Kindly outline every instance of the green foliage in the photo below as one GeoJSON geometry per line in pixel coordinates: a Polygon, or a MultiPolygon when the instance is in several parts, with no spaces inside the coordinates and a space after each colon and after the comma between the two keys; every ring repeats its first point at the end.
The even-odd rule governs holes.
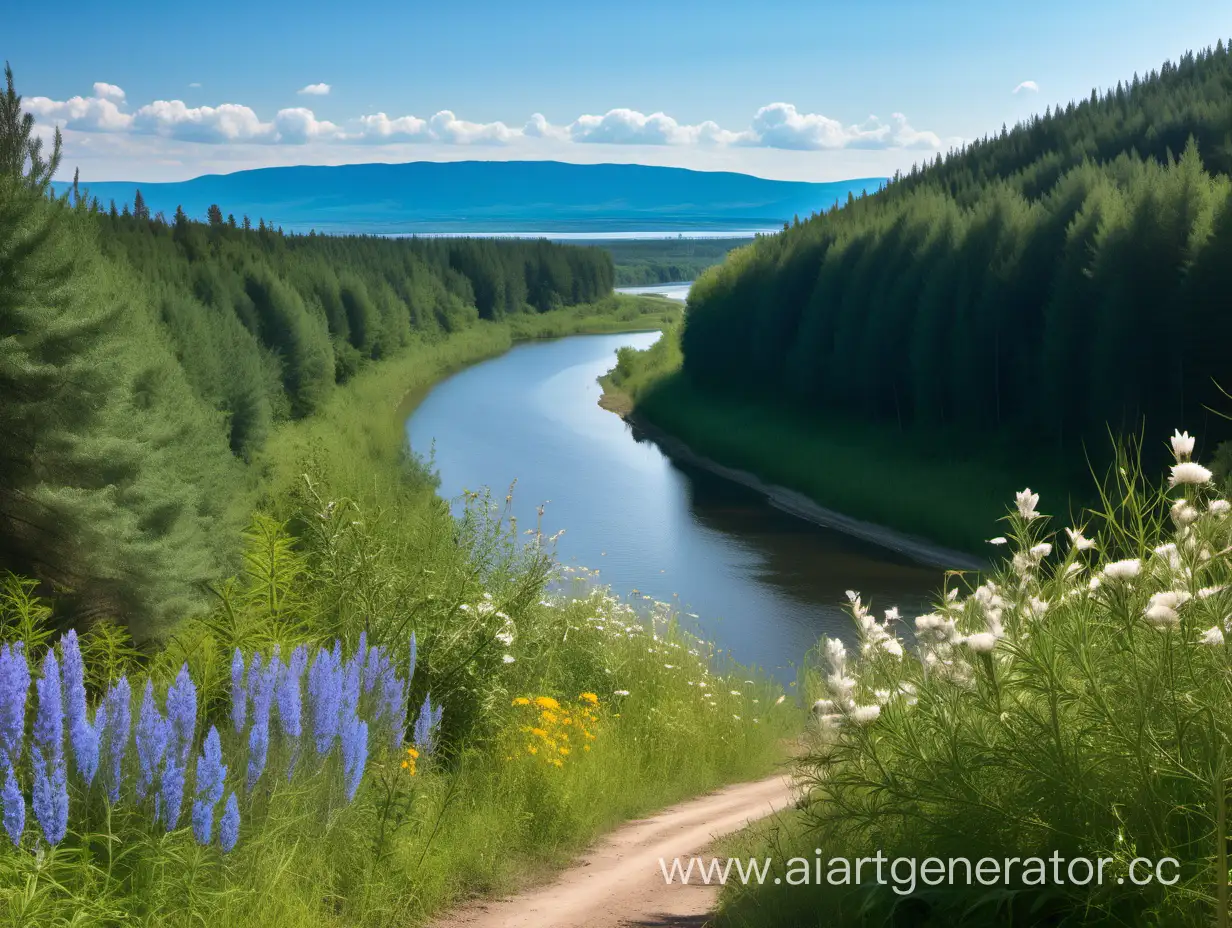
{"type": "Polygon", "coordinates": [[[1232,379],[1220,337],[1227,325],[1228,218],[1232,193],[1227,94],[1232,82],[1232,57],[1222,45],[1164,68],[1130,87],[1056,110],[900,176],[883,190],[736,250],[694,284],[681,340],[685,376],[717,403],[743,401],[793,407],[804,419],[848,416],[882,424],[905,435],[946,429],[969,436],[961,447],[974,454],[985,441],[1007,438],[1025,449],[1041,446],[1104,457],[1106,429],[1160,431],[1178,424],[1201,430],[1212,446],[1232,436],[1232,429],[1209,411],[1226,405],[1219,387],[1232,379]]]}
{"type": "Polygon", "coordinates": [[[799,771],[808,788],[807,800],[779,834],[766,831],[743,851],[763,857],[767,841],[776,847],[779,867],[762,887],[727,893],[725,925],[817,924],[821,912],[826,926],[919,925],[1227,925],[1227,848],[1229,700],[1229,505],[1182,448],[1170,487],[1144,478],[1137,454],[1121,445],[1095,507],[1072,532],[1036,512],[1027,490],[1005,520],[1008,557],[986,576],[951,576],[933,612],[914,621],[914,644],[902,655],[884,645],[895,626],[876,621],[857,597],[851,605],[860,640],[859,654],[837,655],[834,642],[823,642],[801,669],[802,693],[820,701],[799,771]],[[895,889],[865,879],[862,886],[772,886],[789,857],[856,858],[879,852],[889,858],[1018,858],[1020,870],[994,887],[959,881],[895,889]],[[1021,869],[1028,857],[1049,859],[1055,851],[1064,859],[1107,860],[1104,880],[1081,884],[1083,872],[1032,886],[1021,869]],[[1134,857],[1176,860],[1176,883],[1133,884],[1128,867],[1134,857]],[[879,705],[877,717],[858,722],[853,705],[879,705]]]}
{"type": "Polygon", "coordinates": [[[611,254],[615,265],[615,285],[622,287],[643,286],[694,280],[704,270],[720,263],[731,250],[747,243],[748,239],[699,239],[679,237],[675,239],[619,240],[599,242],[598,245],[611,254]]]}

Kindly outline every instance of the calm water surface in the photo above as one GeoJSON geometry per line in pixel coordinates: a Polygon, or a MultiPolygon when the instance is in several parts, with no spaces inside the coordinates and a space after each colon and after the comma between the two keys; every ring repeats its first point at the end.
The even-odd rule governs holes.
{"type": "Polygon", "coordinates": [[[686,301],[692,282],[677,282],[664,284],[634,287],[628,287],[616,288],[619,293],[634,295],[657,295],[682,302],[686,301]]]}
{"type": "Polygon", "coordinates": [[[514,511],[523,527],[534,526],[536,506],[546,501],[545,532],[567,529],[556,547],[561,562],[600,569],[600,579],[618,593],[678,602],[683,612],[696,614],[695,629],[739,660],[760,665],[786,680],[795,674],[791,668],[824,632],[851,639],[851,620],[841,611],[845,590],[855,588],[879,607],[921,608],[942,577],[937,569],[918,566],[896,554],[787,515],[752,491],[701,470],[673,463],[652,442],[640,440],[623,420],[599,407],[597,377],[612,367],[619,346],[648,347],[659,335],[647,333],[575,337],[518,345],[506,354],[462,371],[436,386],[407,422],[412,448],[425,453],[433,442],[444,496],[487,487],[500,498],[515,479],[514,511]]]}

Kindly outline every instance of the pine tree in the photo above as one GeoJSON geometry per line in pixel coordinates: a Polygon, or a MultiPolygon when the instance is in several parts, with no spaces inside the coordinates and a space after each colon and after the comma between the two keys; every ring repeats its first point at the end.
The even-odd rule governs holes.
{"type": "Polygon", "coordinates": [[[135,191],[133,206],[133,214],[135,218],[148,220],[150,217],[149,209],[139,189],[135,191]]]}

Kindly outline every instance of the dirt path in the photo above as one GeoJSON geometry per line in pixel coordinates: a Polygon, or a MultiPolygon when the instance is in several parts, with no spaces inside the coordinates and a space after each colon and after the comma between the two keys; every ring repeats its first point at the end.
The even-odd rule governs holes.
{"type": "Polygon", "coordinates": [[[608,836],[550,884],[506,899],[472,904],[438,922],[436,928],[625,928],[629,926],[668,928],[702,928],[718,896],[718,886],[666,884],[659,866],[659,858],[685,857],[699,852],[717,838],[789,805],[794,797],[788,779],[779,775],[756,782],[740,784],[670,807],[650,818],[627,823],[608,836]]]}

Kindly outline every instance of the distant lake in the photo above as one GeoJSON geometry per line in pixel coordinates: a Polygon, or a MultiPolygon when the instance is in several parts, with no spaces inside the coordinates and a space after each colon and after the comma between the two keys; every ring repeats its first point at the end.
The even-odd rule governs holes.
{"type": "Polygon", "coordinates": [[[631,295],[657,295],[682,302],[686,302],[691,286],[691,282],[677,282],[658,285],[616,288],[616,292],[631,295]]]}

